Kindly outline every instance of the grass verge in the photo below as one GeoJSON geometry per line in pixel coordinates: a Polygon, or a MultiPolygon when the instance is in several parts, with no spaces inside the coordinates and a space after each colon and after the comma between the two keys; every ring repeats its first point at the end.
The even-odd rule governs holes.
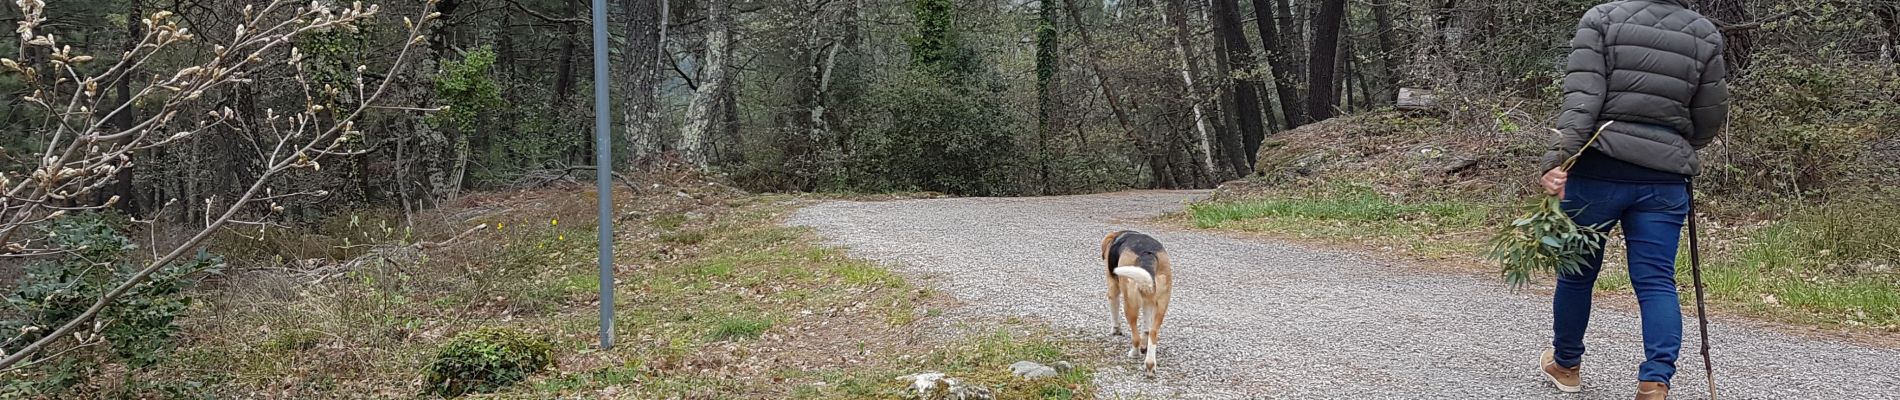
{"type": "Polygon", "coordinates": [[[793,197],[711,193],[622,196],[617,240],[616,347],[596,350],[597,273],[593,259],[592,193],[578,190],[547,190],[521,193],[476,195],[453,206],[419,216],[413,233],[396,234],[377,218],[358,217],[321,234],[279,234],[268,238],[317,242],[265,245],[231,274],[211,280],[181,324],[184,338],[168,360],[136,371],[107,365],[86,371],[93,376],[53,397],[280,398],[413,398],[425,396],[420,376],[437,348],[457,333],[482,327],[509,327],[549,340],[554,346],[555,366],[498,392],[469,395],[478,398],[900,398],[904,385],[896,376],[934,370],[993,389],[1000,399],[1059,399],[1092,397],[1092,368],[1079,367],[1059,377],[1030,381],[1009,376],[1008,365],[1020,361],[1089,363],[1076,344],[1032,325],[976,324],[954,335],[941,311],[955,305],[948,297],[913,285],[878,264],[847,257],[840,250],[819,245],[809,231],[781,226],[778,219],[800,201],[793,197]],[[356,245],[391,236],[373,250],[353,249],[349,260],[285,260],[267,249],[303,246],[324,249],[346,240],[356,245]],[[491,228],[446,247],[421,250],[401,244],[443,238],[478,222],[491,228]]]}
{"type": "MultiPolygon", "coordinates": [[[[1889,206],[1891,197],[1869,196],[1790,208],[1795,210],[1760,226],[1746,227],[1732,221],[1704,221],[1704,276],[1708,296],[1717,306],[1739,310],[1756,317],[1813,326],[1867,328],[1876,332],[1900,333],[1900,276],[1893,267],[1900,262],[1900,209],[1889,206]]],[[[1440,195],[1428,200],[1397,200],[1363,185],[1333,184],[1300,186],[1191,205],[1181,220],[1199,229],[1263,234],[1272,237],[1399,252],[1403,255],[1478,267],[1489,273],[1494,266],[1480,258],[1487,238],[1506,220],[1508,206],[1466,195],[1440,195]]],[[[1628,294],[1630,287],[1620,236],[1611,238],[1606,266],[1598,282],[1599,289],[1628,294]]],[[[1685,305],[1693,302],[1686,239],[1681,249],[1677,280],[1685,305]]]]}
{"type": "Polygon", "coordinates": [[[1450,200],[1434,200],[1409,202],[1395,201],[1367,186],[1342,184],[1320,188],[1304,189],[1261,196],[1192,204],[1185,215],[1195,228],[1269,234],[1284,237],[1320,241],[1325,243],[1374,246],[1383,249],[1402,249],[1412,254],[1434,257],[1452,257],[1477,253],[1482,247],[1481,241],[1490,207],[1479,203],[1450,200]]]}

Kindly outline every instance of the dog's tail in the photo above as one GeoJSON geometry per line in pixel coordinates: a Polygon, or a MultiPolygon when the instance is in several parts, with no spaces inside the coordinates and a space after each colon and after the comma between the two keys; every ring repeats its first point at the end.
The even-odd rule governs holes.
{"type": "Polygon", "coordinates": [[[1141,292],[1151,292],[1154,287],[1154,267],[1157,261],[1157,256],[1153,253],[1144,253],[1139,256],[1137,266],[1122,266],[1114,268],[1111,272],[1120,277],[1130,279],[1141,292]]]}

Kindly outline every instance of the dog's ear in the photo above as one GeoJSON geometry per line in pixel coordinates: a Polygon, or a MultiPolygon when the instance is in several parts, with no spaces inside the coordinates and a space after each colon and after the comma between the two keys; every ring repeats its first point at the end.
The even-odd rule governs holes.
{"type": "Polygon", "coordinates": [[[1103,240],[1101,246],[1101,257],[1104,261],[1108,259],[1110,248],[1113,243],[1123,231],[1115,231],[1108,234],[1103,240]]]}

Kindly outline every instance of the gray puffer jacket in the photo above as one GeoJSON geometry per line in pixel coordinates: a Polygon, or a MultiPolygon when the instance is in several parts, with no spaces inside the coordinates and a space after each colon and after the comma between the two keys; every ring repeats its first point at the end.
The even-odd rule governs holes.
{"type": "Polygon", "coordinates": [[[1580,20],[1563,82],[1563,110],[1557,121],[1562,135],[1557,146],[1543,157],[1541,172],[1556,167],[1565,158],[1577,153],[1603,123],[1615,121],[1592,146],[1605,155],[1654,170],[1692,176],[1701,172],[1696,150],[1712,142],[1726,120],[1728,111],[1723,39],[1714,22],[1687,8],[1683,0],[1623,0],[1595,6],[1580,20]]]}

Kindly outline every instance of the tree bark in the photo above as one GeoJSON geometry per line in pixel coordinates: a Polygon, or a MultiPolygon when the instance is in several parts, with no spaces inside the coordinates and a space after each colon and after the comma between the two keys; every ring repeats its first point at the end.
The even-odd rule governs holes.
{"type": "Polygon", "coordinates": [[[624,0],[623,5],[628,15],[626,27],[624,52],[628,60],[622,81],[622,132],[617,139],[617,159],[621,161],[618,169],[625,171],[644,163],[660,152],[660,142],[658,87],[661,65],[672,62],[665,48],[665,33],[668,16],[666,0],[624,0]]]}
{"type": "Polygon", "coordinates": [[[1344,20],[1346,0],[1321,0],[1320,6],[1313,22],[1313,39],[1308,61],[1310,73],[1308,83],[1310,85],[1307,114],[1309,123],[1326,120],[1333,116],[1336,103],[1334,98],[1336,57],[1339,49],[1339,37],[1344,20]]]}
{"type": "Polygon", "coordinates": [[[1396,104],[1397,97],[1401,82],[1400,75],[1401,65],[1405,51],[1398,35],[1391,9],[1393,0],[1373,0],[1372,7],[1380,50],[1380,59],[1383,65],[1381,72],[1381,85],[1376,98],[1380,103],[1388,105],[1396,104]]]}
{"type": "Polygon", "coordinates": [[[709,0],[708,18],[702,23],[707,24],[704,56],[699,59],[698,68],[701,72],[700,84],[695,97],[689,105],[679,147],[684,158],[695,166],[704,169],[709,167],[714,155],[709,153],[707,140],[716,120],[720,118],[719,107],[728,79],[728,60],[731,49],[731,17],[730,0],[709,0]]]}
{"type": "Polygon", "coordinates": [[[1283,35],[1283,26],[1290,24],[1284,16],[1276,16],[1273,12],[1276,3],[1283,8],[1287,0],[1253,0],[1256,23],[1261,35],[1261,40],[1267,57],[1277,96],[1281,119],[1289,130],[1298,127],[1303,119],[1300,110],[1300,104],[1292,57],[1288,50],[1288,41],[1283,35]]]}
{"type": "Polygon", "coordinates": [[[1231,162],[1241,161],[1245,164],[1235,166],[1236,174],[1245,175],[1251,173],[1259,146],[1264,137],[1260,98],[1255,90],[1253,67],[1255,63],[1252,57],[1251,47],[1247,42],[1238,12],[1237,0],[1214,0],[1212,12],[1215,31],[1226,47],[1229,73],[1226,78],[1232,83],[1229,95],[1233,96],[1234,108],[1229,111],[1235,115],[1240,131],[1242,157],[1229,157],[1231,162]]]}
{"type": "Polygon", "coordinates": [[[1209,96],[1196,84],[1201,65],[1193,48],[1192,33],[1188,26],[1184,0],[1164,0],[1164,17],[1173,27],[1172,38],[1176,53],[1180,61],[1183,93],[1190,102],[1200,155],[1196,161],[1200,163],[1201,175],[1208,175],[1207,171],[1213,170],[1213,136],[1210,134],[1206,114],[1202,104],[1209,96]]]}

